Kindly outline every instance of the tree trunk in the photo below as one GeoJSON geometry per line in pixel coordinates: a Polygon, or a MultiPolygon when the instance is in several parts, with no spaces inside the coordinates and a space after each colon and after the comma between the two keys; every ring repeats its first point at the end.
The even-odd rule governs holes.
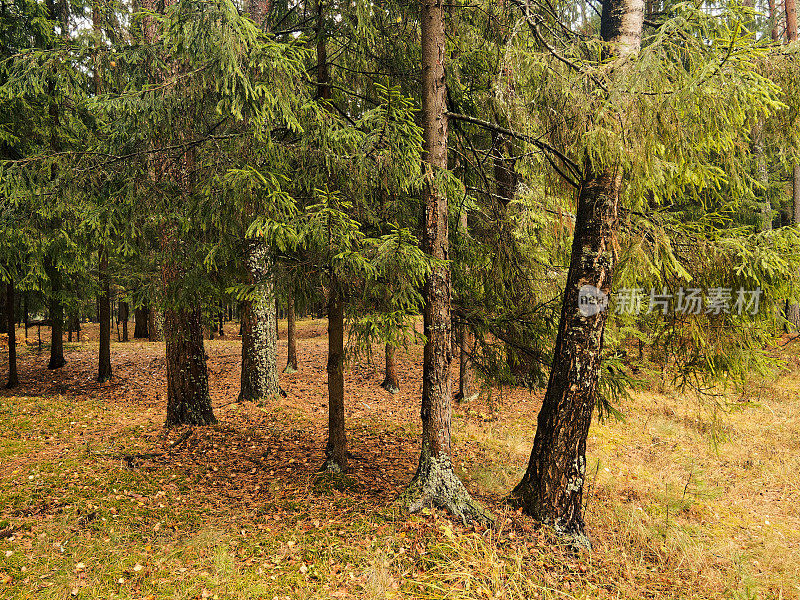
{"type": "Polygon", "coordinates": [[[776,8],[776,0],[768,0],[768,5],[769,17],[771,25],[770,33],[772,41],[775,42],[779,41],[780,37],[779,22],[778,14],[776,8]]]}
{"type": "Polygon", "coordinates": [[[149,338],[148,324],[149,312],[149,308],[147,307],[134,308],[134,333],[133,335],[134,339],[138,339],[149,338]]]}
{"type": "Polygon", "coordinates": [[[215,423],[216,419],[213,413],[208,387],[206,360],[202,336],[202,310],[197,305],[190,309],[178,309],[168,308],[165,312],[164,329],[166,342],[167,392],[167,409],[166,426],[187,424],[194,425],[207,425],[215,423]]]}
{"type": "Polygon", "coordinates": [[[287,364],[283,373],[295,373],[298,369],[296,329],[296,322],[295,307],[293,291],[289,289],[287,304],[287,364]]]}
{"type": "Polygon", "coordinates": [[[129,340],[128,324],[129,318],[129,306],[127,302],[120,302],[119,305],[118,322],[122,323],[122,342],[128,342],[129,340]]]}
{"type": "Polygon", "coordinates": [[[225,311],[224,306],[220,305],[220,309],[217,316],[218,320],[218,330],[220,338],[225,337],[224,326],[224,321],[225,311]]]}
{"type": "MultiPolygon", "coordinates": [[[[422,442],[418,470],[401,498],[401,503],[412,513],[428,505],[445,508],[465,521],[492,522],[492,517],[473,500],[452,468],[450,431],[451,413],[451,392],[450,369],[452,356],[450,303],[451,285],[449,264],[434,266],[424,285],[424,333],[427,339],[424,350],[422,400],[421,404],[422,442]]],[[[436,185],[437,172],[447,169],[447,146],[448,126],[445,105],[445,32],[443,14],[443,0],[426,0],[421,3],[422,82],[422,115],[425,181],[422,194],[424,204],[423,249],[430,256],[445,261],[449,258],[448,214],[447,198],[436,185]]]]}
{"type": "Polygon", "coordinates": [[[61,277],[60,273],[52,260],[47,260],[45,266],[45,270],[50,282],[51,289],[50,290],[49,309],[51,324],[51,342],[50,357],[48,369],[57,369],[63,367],[66,363],[63,351],[63,339],[64,309],[60,298],[61,292],[61,277]]]}
{"type": "Polygon", "coordinates": [[[459,362],[459,390],[456,395],[456,400],[461,401],[472,401],[478,396],[474,389],[474,378],[472,362],[470,355],[472,351],[473,340],[473,336],[467,323],[462,323],[459,328],[460,329],[459,342],[460,351],[459,362]]]}
{"type": "Polygon", "coordinates": [[[797,41],[797,21],[796,0],[785,0],[786,26],[786,30],[787,40],[789,43],[797,41]]]}
{"type": "Polygon", "coordinates": [[[159,342],[164,341],[165,337],[164,326],[165,328],[165,313],[154,307],[150,307],[147,322],[147,326],[149,341],[154,342],[159,342]]]}
{"type": "Polygon", "coordinates": [[[110,280],[108,265],[108,251],[104,245],[99,252],[99,276],[100,292],[98,296],[98,309],[100,325],[99,330],[99,359],[97,381],[101,383],[108,381],[112,375],[112,370],[110,354],[111,332],[110,280]]]}
{"type": "Polygon", "coordinates": [[[7,333],[7,324],[8,320],[6,314],[6,290],[5,286],[0,286],[0,334],[7,333]]]}
{"type": "Polygon", "coordinates": [[[396,372],[396,348],[392,343],[388,342],[385,345],[385,377],[381,385],[381,387],[392,394],[396,394],[400,392],[398,378],[396,372]]]}
{"type": "MultiPolygon", "coordinates": [[[[793,42],[797,40],[797,23],[796,4],[795,0],[785,0],[786,24],[786,33],[788,42],[793,42]]],[[[793,188],[793,210],[792,221],[796,228],[800,223],[800,165],[795,164],[793,168],[792,178],[793,188]]],[[[800,330],[800,305],[796,304],[792,304],[788,307],[787,314],[787,320],[794,329],[796,331],[800,330]]]]}
{"type": "MultiPolygon", "coordinates": [[[[615,167],[596,174],[587,163],[579,193],[575,229],[569,270],[549,382],[541,410],[529,464],[523,479],[512,492],[512,499],[537,520],[552,525],[559,532],[568,536],[576,546],[589,547],[589,541],[585,534],[582,503],[586,464],[586,441],[596,401],[596,391],[601,369],[601,357],[608,296],[611,292],[614,263],[613,237],[616,227],[622,172],[615,167]]],[[[639,50],[643,15],[643,0],[607,0],[603,3],[601,31],[604,40],[610,43],[611,53],[626,55],[639,50]]]]}
{"type": "Polygon", "coordinates": [[[329,417],[328,440],[326,446],[326,460],[323,470],[330,472],[344,472],[348,469],[347,454],[347,442],[345,424],[344,397],[344,300],[341,295],[337,278],[334,274],[331,278],[330,296],[328,307],[328,358],[327,365],[329,405],[329,417]]]}
{"type": "MultiPolygon", "coordinates": [[[[796,228],[800,223],[800,165],[795,164],[793,168],[792,180],[793,184],[793,200],[792,223],[796,228]]],[[[800,331],[800,305],[794,303],[789,305],[787,312],[787,320],[791,326],[795,331],[800,331]]]]}
{"type": "Polygon", "coordinates": [[[8,380],[6,385],[6,389],[10,389],[18,385],[17,359],[16,346],[16,327],[14,306],[15,292],[14,280],[10,278],[6,285],[5,310],[8,338],[8,380]]]}
{"type": "Polygon", "coordinates": [[[245,240],[245,263],[248,275],[248,283],[254,287],[255,297],[244,301],[242,307],[242,347],[240,401],[259,402],[278,395],[280,391],[277,368],[277,346],[275,325],[276,319],[275,311],[273,273],[273,260],[266,245],[261,240],[245,240]]]}

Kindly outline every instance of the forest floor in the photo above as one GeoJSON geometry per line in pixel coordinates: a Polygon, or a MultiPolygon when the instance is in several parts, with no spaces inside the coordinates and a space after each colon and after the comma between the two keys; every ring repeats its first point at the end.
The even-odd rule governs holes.
{"type": "MultiPolygon", "coordinates": [[[[542,394],[507,388],[485,389],[476,401],[454,405],[452,429],[455,466],[469,489],[498,516],[496,529],[464,527],[436,509],[408,517],[393,503],[414,472],[418,456],[421,346],[397,353],[402,392],[394,397],[380,388],[382,352],[374,352],[375,365],[357,361],[346,372],[348,437],[354,457],[347,478],[319,478],[327,424],[324,320],[300,322],[300,372],[280,377],[287,395],[262,406],[237,402],[240,342],[236,337],[206,341],[211,390],[218,426],[165,430],[164,344],[139,341],[111,345],[115,378],[107,385],[95,384],[96,326],[87,325],[83,343],[66,344],[67,366],[56,372],[46,370],[47,352],[20,345],[20,388],[0,393],[0,598],[206,599],[405,598],[800,598],[800,340],[785,346],[786,368],[772,380],[755,382],[746,394],[711,403],[660,388],[657,374],[648,374],[651,385],[620,407],[627,420],[595,423],[590,432],[586,519],[595,550],[589,555],[573,555],[529,519],[505,507],[503,498],[524,473],[542,394]]],[[[279,343],[282,365],[286,355],[285,334],[279,343]]]]}

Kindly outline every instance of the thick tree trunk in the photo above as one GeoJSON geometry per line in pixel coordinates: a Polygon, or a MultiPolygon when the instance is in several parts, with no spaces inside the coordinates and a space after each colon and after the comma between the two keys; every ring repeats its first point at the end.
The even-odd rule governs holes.
{"type": "Polygon", "coordinates": [[[261,240],[246,240],[244,252],[249,285],[254,286],[255,297],[244,301],[241,310],[242,336],[241,383],[239,401],[249,401],[257,403],[280,394],[277,366],[276,315],[275,311],[273,273],[273,260],[266,245],[261,240]]]}
{"type": "Polygon", "coordinates": [[[780,33],[779,24],[778,14],[776,8],[776,0],[768,0],[768,7],[769,15],[771,26],[770,32],[772,41],[775,42],[779,41],[780,37],[780,33]]]}
{"type": "Polygon", "coordinates": [[[267,18],[271,7],[271,0],[247,0],[246,7],[251,19],[263,30],[267,30],[268,28],[267,18]]]}
{"type": "Polygon", "coordinates": [[[348,469],[347,442],[345,423],[344,398],[344,300],[341,295],[337,278],[332,275],[328,308],[328,358],[327,365],[329,405],[329,416],[328,439],[326,446],[326,460],[323,470],[330,472],[344,472],[348,469]]]}
{"type": "Polygon", "coordinates": [[[110,276],[108,268],[108,252],[106,247],[101,247],[99,253],[99,281],[100,291],[98,296],[99,330],[100,337],[99,342],[99,359],[97,381],[101,383],[111,379],[112,371],[110,354],[111,332],[110,280],[110,276]]]}
{"type": "Polygon", "coordinates": [[[786,22],[786,30],[787,40],[789,43],[797,41],[797,19],[796,0],[784,0],[785,4],[786,22]]]}
{"type": "Polygon", "coordinates": [[[129,318],[129,306],[127,302],[120,302],[119,305],[118,322],[122,323],[122,342],[128,342],[129,340],[128,324],[129,318]]]}
{"type": "Polygon", "coordinates": [[[60,298],[61,292],[61,274],[51,260],[47,260],[45,267],[46,274],[50,280],[50,290],[49,309],[51,324],[51,342],[50,357],[48,369],[57,369],[63,367],[66,363],[63,351],[63,336],[64,314],[63,305],[60,298]]]}
{"type": "Polygon", "coordinates": [[[13,278],[6,283],[5,309],[5,313],[8,337],[8,380],[6,385],[6,389],[10,389],[18,385],[17,359],[16,346],[16,328],[14,304],[15,294],[15,288],[13,278]]]}
{"type": "Polygon", "coordinates": [[[142,307],[134,309],[134,332],[133,337],[136,339],[149,338],[148,324],[149,314],[149,307],[142,307]]]}
{"type": "Polygon", "coordinates": [[[154,307],[150,307],[147,321],[147,325],[149,341],[154,342],[159,342],[164,341],[165,337],[164,329],[166,316],[164,312],[154,307]]]}
{"type": "Polygon", "coordinates": [[[400,392],[396,368],[396,347],[391,343],[387,342],[385,345],[385,377],[380,387],[393,394],[396,394],[400,392]]]}
{"type": "Polygon", "coordinates": [[[296,322],[295,305],[293,291],[289,289],[287,304],[287,364],[283,373],[295,373],[298,369],[296,329],[296,322]]]}
{"type": "MultiPolygon", "coordinates": [[[[450,313],[451,285],[449,265],[435,266],[424,287],[424,332],[427,341],[424,350],[422,400],[421,404],[422,444],[418,468],[414,477],[401,498],[401,503],[412,513],[428,505],[445,508],[465,521],[492,522],[492,517],[473,500],[452,468],[450,431],[451,411],[451,317],[450,313]]],[[[445,105],[445,32],[443,14],[443,0],[424,0],[421,5],[422,74],[422,115],[425,179],[422,195],[424,201],[423,248],[426,253],[439,260],[449,259],[448,210],[447,198],[436,185],[437,173],[447,168],[447,146],[448,126],[445,105]]]]}
{"type": "Polygon", "coordinates": [[[194,425],[208,425],[216,422],[209,395],[206,360],[202,336],[202,312],[199,305],[189,309],[178,309],[168,308],[165,312],[164,330],[166,342],[167,392],[167,410],[166,425],[170,426],[187,424],[194,425]]]}
{"type": "MultiPolygon", "coordinates": [[[[622,172],[615,167],[596,174],[587,164],[578,198],[576,221],[569,271],[549,382],[541,410],[529,464],[523,479],[512,492],[512,499],[539,521],[553,525],[557,531],[570,537],[575,545],[588,548],[589,542],[585,534],[582,502],[586,468],[586,441],[596,401],[596,391],[601,369],[601,357],[608,298],[611,291],[614,262],[613,238],[616,227],[622,172]]],[[[611,54],[626,55],[638,51],[643,17],[643,0],[606,0],[603,5],[601,29],[604,40],[611,43],[611,54]]]]}

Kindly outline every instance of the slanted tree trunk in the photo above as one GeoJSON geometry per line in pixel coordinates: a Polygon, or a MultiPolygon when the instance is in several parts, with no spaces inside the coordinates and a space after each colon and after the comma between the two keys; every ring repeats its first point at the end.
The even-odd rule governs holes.
{"type": "Polygon", "coordinates": [[[110,280],[108,264],[108,251],[104,245],[99,252],[99,278],[100,290],[98,296],[98,307],[100,326],[99,331],[100,335],[99,346],[99,359],[97,381],[101,383],[108,381],[112,376],[112,370],[110,354],[111,332],[110,280]]]}
{"type": "MultiPolygon", "coordinates": [[[[423,362],[423,384],[421,408],[422,440],[418,470],[399,501],[412,513],[430,505],[445,508],[465,521],[492,522],[491,516],[472,499],[453,469],[451,458],[451,383],[450,379],[451,351],[451,317],[450,313],[451,285],[449,265],[441,264],[433,268],[424,285],[424,332],[426,339],[423,362]]],[[[448,125],[445,107],[445,32],[443,14],[443,0],[424,0],[421,4],[422,82],[422,123],[425,178],[422,194],[424,204],[423,249],[429,255],[441,261],[449,259],[448,208],[447,198],[436,185],[437,173],[447,168],[447,147],[448,125]]]]}
{"type": "Polygon", "coordinates": [[[119,302],[118,313],[118,320],[122,325],[122,342],[128,342],[129,340],[128,324],[129,318],[129,306],[127,302],[119,302]]]}
{"type": "Polygon", "coordinates": [[[296,324],[295,305],[293,293],[289,288],[287,303],[287,364],[283,373],[295,373],[298,369],[296,329],[296,324]]]}
{"type": "Polygon", "coordinates": [[[347,441],[345,423],[344,394],[344,303],[337,278],[334,274],[331,278],[330,296],[328,306],[328,358],[327,365],[329,405],[329,415],[328,438],[326,446],[326,461],[323,467],[323,471],[334,472],[344,472],[348,469],[347,441]]]}
{"type": "Polygon", "coordinates": [[[385,345],[385,377],[381,385],[381,387],[392,394],[396,394],[400,392],[398,379],[396,371],[396,348],[393,343],[387,342],[385,345]]]}
{"type": "Polygon", "coordinates": [[[18,386],[17,356],[16,349],[16,328],[14,304],[15,294],[15,288],[13,279],[9,279],[6,285],[5,308],[5,313],[8,337],[8,380],[6,386],[6,390],[18,386]]]}
{"type": "Polygon", "coordinates": [[[150,309],[147,307],[134,308],[134,339],[138,339],[149,338],[148,323],[150,309]]]}
{"type": "Polygon", "coordinates": [[[277,368],[277,345],[275,324],[276,320],[274,296],[273,267],[274,262],[266,245],[260,240],[249,239],[244,242],[245,262],[249,284],[255,287],[255,297],[244,301],[241,310],[242,336],[241,383],[239,401],[249,401],[257,403],[278,395],[280,391],[277,368]]]}
{"type": "Polygon", "coordinates": [[[165,337],[164,329],[166,316],[164,312],[154,307],[150,307],[147,321],[149,342],[159,342],[164,341],[165,337]]]}
{"type": "Polygon", "coordinates": [[[58,269],[54,264],[53,261],[48,259],[45,265],[45,270],[50,282],[50,288],[49,309],[51,324],[51,340],[50,357],[48,369],[57,369],[63,367],[66,363],[63,351],[63,337],[64,311],[60,296],[61,294],[61,275],[58,269]]]}
{"type": "MultiPolygon", "coordinates": [[[[622,170],[612,167],[597,173],[587,163],[579,193],[575,229],[569,270],[549,382],[541,410],[529,464],[523,479],[512,492],[512,499],[537,520],[552,525],[559,532],[568,536],[576,546],[589,547],[589,541],[585,534],[582,503],[586,468],[586,441],[596,401],[596,391],[600,373],[604,327],[608,313],[602,302],[611,293],[614,262],[613,238],[617,225],[618,204],[622,182],[622,170]],[[594,298],[596,302],[581,302],[581,298],[594,298]]],[[[643,0],[604,0],[601,21],[601,35],[610,45],[612,54],[627,55],[639,51],[643,16],[643,0]]]]}

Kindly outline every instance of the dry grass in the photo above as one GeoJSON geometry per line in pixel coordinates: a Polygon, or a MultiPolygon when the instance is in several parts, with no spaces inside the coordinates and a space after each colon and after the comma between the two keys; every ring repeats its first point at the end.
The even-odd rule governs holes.
{"type": "MultiPolygon", "coordinates": [[[[417,448],[418,347],[403,355],[403,393],[393,398],[379,390],[380,372],[356,366],[348,374],[348,389],[366,392],[348,396],[350,435],[357,458],[350,479],[320,481],[313,472],[322,461],[324,440],[324,338],[303,338],[301,373],[283,377],[291,396],[265,408],[229,403],[235,396],[237,340],[208,343],[219,426],[196,431],[175,449],[170,446],[181,434],[163,432],[158,360],[164,348],[143,343],[115,347],[119,385],[95,388],[76,366],[72,388],[55,374],[44,373],[24,395],[0,397],[0,598],[218,598],[521,598],[800,598],[800,365],[792,354],[788,370],[775,380],[756,383],[748,396],[713,404],[672,393],[639,392],[622,408],[627,421],[595,423],[589,439],[590,483],[585,500],[594,553],[576,557],[524,516],[508,510],[501,501],[523,472],[533,437],[539,397],[520,390],[494,390],[491,407],[483,400],[454,407],[453,430],[456,464],[467,485],[498,514],[497,530],[466,529],[435,510],[411,518],[398,513],[392,502],[413,471],[417,448]]],[[[41,357],[23,354],[24,375],[39,374],[41,357]]],[[[73,359],[95,352],[92,341],[72,348],[73,359]]]]}

